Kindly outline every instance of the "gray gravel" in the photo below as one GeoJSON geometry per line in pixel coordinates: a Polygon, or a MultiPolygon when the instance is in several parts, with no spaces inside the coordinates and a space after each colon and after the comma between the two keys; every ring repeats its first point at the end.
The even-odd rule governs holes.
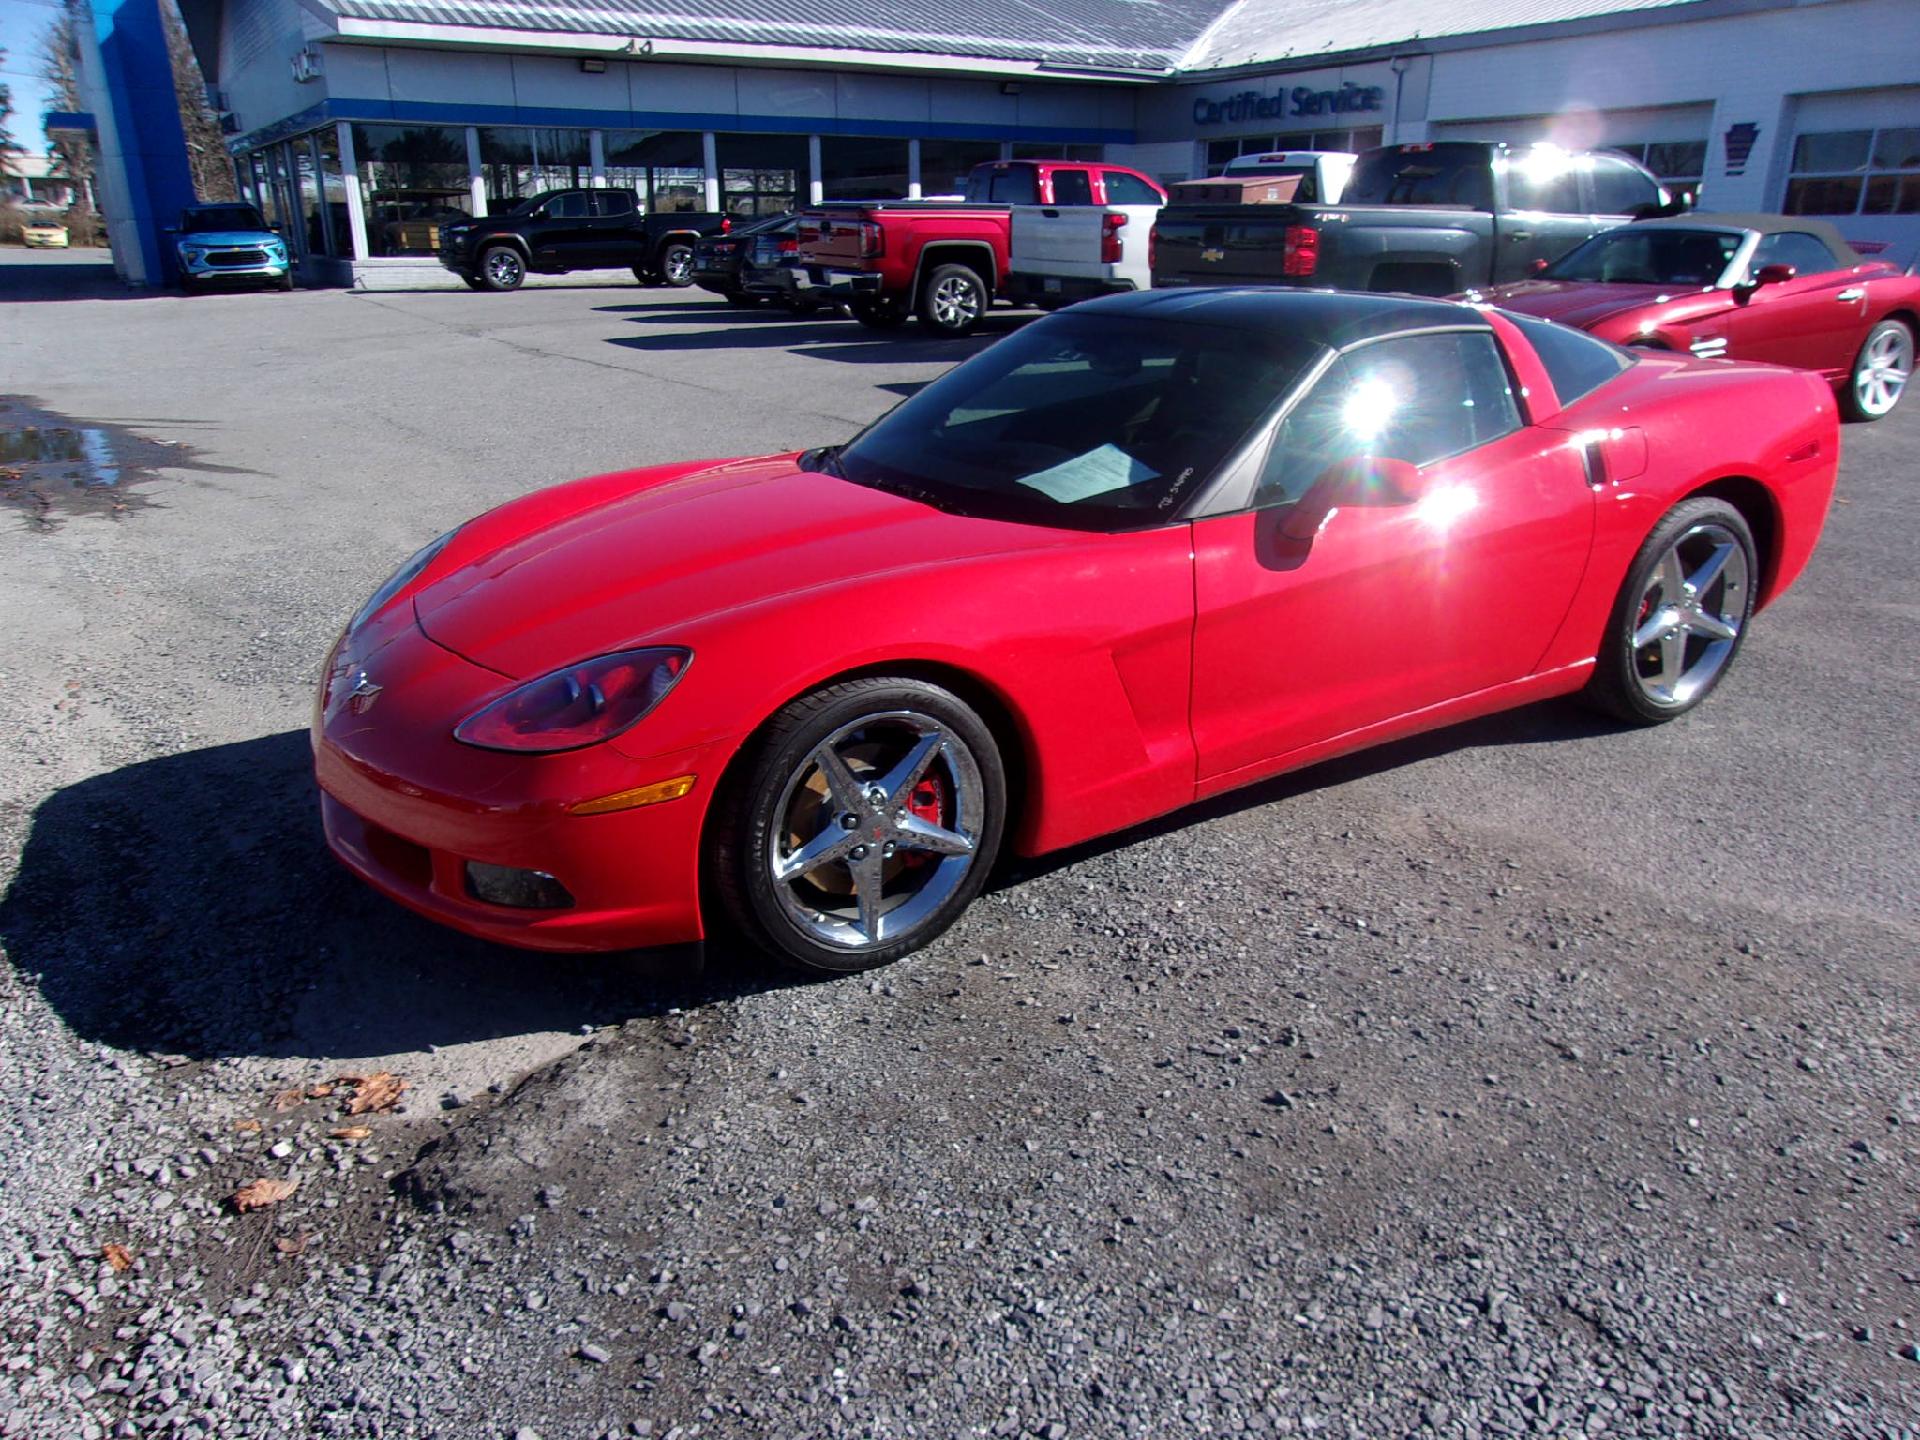
{"type": "Polygon", "coordinates": [[[1840,505],[1804,585],[1759,623],[1739,668],[1701,714],[1656,732],[1622,733],[1563,706],[1537,707],[1321,768],[1006,877],[931,951],[874,976],[794,987],[743,955],[569,961],[513,954],[447,935],[365,894],[328,865],[317,838],[302,730],[312,673],[341,617],[407,549],[466,514],[533,485],[623,463],[831,441],[943,370],[954,349],[726,310],[691,294],[566,285],[515,296],[317,294],[7,303],[28,271],[0,263],[0,393],[183,450],[133,483],[139,507],[0,514],[0,1088],[0,1434],[30,1436],[884,1437],[1471,1436],[1920,1436],[1920,982],[1916,970],[1913,532],[1920,410],[1847,432],[1840,505]],[[350,1118],[339,1077],[385,1068],[410,1082],[397,1111],[350,1118]],[[296,1180],[290,1200],[244,1215],[227,1198],[256,1178],[296,1180]]]}

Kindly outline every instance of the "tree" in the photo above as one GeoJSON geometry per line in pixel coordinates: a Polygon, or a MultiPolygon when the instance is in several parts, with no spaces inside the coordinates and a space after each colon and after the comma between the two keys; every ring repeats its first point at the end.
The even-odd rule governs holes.
{"type": "Polygon", "coordinates": [[[195,190],[201,203],[237,200],[232,163],[224,143],[219,120],[207,98],[207,86],[174,0],[162,0],[161,9],[181,121],[195,190]]]}
{"type": "MultiPolygon", "coordinates": [[[[80,91],[78,38],[72,13],[62,9],[43,32],[40,57],[41,75],[51,85],[57,106],[65,112],[84,112],[88,107],[80,91]]],[[[85,138],[64,132],[50,143],[58,162],[58,172],[70,179],[75,187],[75,210],[91,213],[94,175],[93,145],[85,138]]]]}
{"type": "MultiPolygon", "coordinates": [[[[4,80],[0,80],[0,174],[8,173],[11,169],[10,156],[21,148],[12,140],[7,123],[12,114],[10,90],[4,80]]],[[[8,52],[0,47],[0,68],[4,68],[8,52]]]]}

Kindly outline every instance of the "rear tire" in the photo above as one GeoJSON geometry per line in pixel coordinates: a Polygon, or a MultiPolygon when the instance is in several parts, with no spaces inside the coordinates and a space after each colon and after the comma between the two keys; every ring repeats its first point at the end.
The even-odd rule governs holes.
{"type": "Polygon", "coordinates": [[[1662,724],[1696,708],[1717,686],[1736,657],[1750,621],[1759,572],[1751,530],[1740,512],[1721,500],[1705,496],[1678,504],[1656,525],[1636,555],[1612,611],[1583,700],[1592,707],[1632,725],[1662,724]]]}
{"type": "Polygon", "coordinates": [[[1914,334],[1901,320],[1885,319],[1872,328],[1855,358],[1841,396],[1843,412],[1850,420],[1868,422],[1883,418],[1896,407],[1913,375],[1915,352],[1914,334]]]}
{"type": "Polygon", "coordinates": [[[785,965],[816,976],[859,972],[884,965],[932,941],[957,919],[985,883],[998,851],[1006,809],[1006,774],[991,732],[971,706],[941,687],[914,678],[870,677],[829,685],[782,708],[753,739],[716,798],[706,863],[718,912],[785,965]]]}
{"type": "Polygon", "coordinates": [[[661,283],[672,288],[685,288],[693,284],[693,264],[694,256],[692,247],[682,242],[670,242],[662,247],[658,255],[658,271],[661,283]]]}
{"type": "Polygon", "coordinates": [[[907,307],[897,296],[878,296],[850,301],[849,308],[854,319],[864,327],[875,330],[894,330],[903,326],[910,317],[907,307]]]}
{"type": "Polygon", "coordinates": [[[923,325],[941,335],[958,339],[972,332],[991,304],[987,287],[978,274],[968,266],[949,264],[937,266],[925,281],[920,296],[919,317],[923,325]]]}
{"type": "Polygon", "coordinates": [[[284,292],[292,292],[296,287],[295,277],[290,270],[278,281],[278,288],[284,292]]]}

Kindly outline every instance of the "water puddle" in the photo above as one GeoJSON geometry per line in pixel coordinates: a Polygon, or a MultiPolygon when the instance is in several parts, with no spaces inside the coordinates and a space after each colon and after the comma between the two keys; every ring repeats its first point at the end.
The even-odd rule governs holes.
{"type": "Polygon", "coordinates": [[[120,425],[75,421],[23,399],[0,399],[0,507],[25,512],[29,527],[49,531],[74,516],[95,516],[117,520],[155,503],[143,488],[160,478],[158,472],[165,468],[214,468],[195,463],[191,447],[151,439],[120,425]]]}

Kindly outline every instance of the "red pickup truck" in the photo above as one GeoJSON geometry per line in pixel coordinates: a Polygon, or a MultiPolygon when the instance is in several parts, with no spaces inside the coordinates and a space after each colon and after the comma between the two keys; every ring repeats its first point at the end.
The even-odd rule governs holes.
{"type": "Polygon", "coordinates": [[[1126,167],[1060,160],[1009,160],[979,164],[969,173],[965,200],[835,202],[802,211],[798,230],[799,264],[788,272],[790,285],[832,303],[846,303],[859,323],[875,329],[895,329],[916,313],[930,330],[953,337],[969,333],[1003,289],[1008,271],[1012,206],[1020,203],[1060,207],[1109,205],[1109,177],[1125,175],[1161,194],[1158,183],[1126,167]]]}

